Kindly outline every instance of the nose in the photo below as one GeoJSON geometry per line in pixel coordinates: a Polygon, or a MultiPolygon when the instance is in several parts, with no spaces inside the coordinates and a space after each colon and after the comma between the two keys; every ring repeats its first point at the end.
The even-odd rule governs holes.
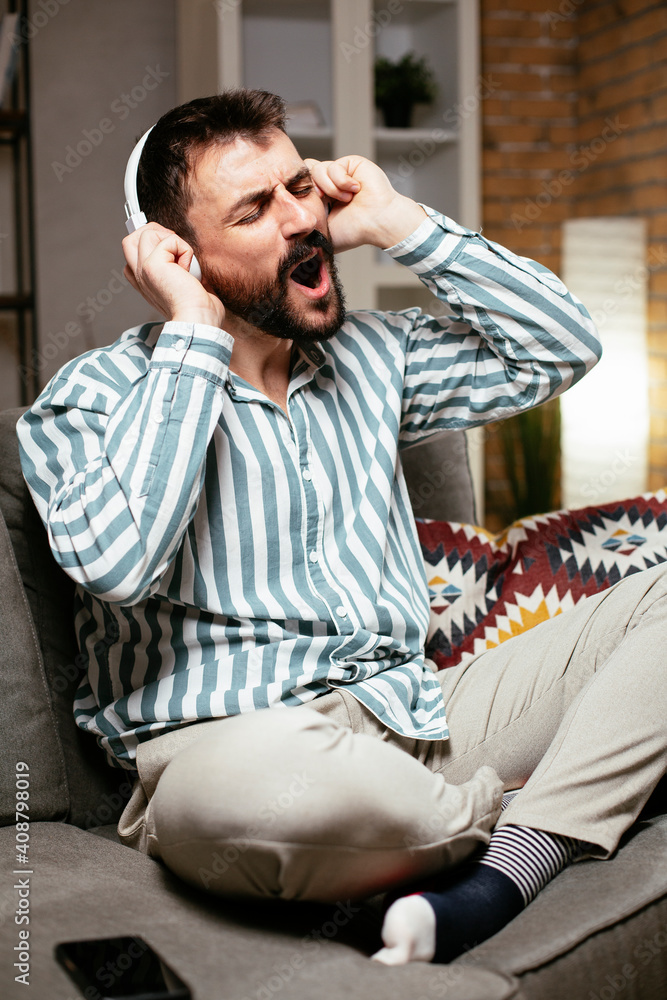
{"type": "Polygon", "coordinates": [[[288,239],[302,235],[307,235],[317,227],[318,217],[314,210],[311,197],[299,198],[284,188],[278,194],[277,200],[279,204],[281,213],[281,227],[283,238],[288,239]]]}

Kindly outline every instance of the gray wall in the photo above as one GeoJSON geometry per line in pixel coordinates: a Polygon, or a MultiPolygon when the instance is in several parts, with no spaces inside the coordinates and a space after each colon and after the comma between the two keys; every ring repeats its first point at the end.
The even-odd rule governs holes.
{"type": "MultiPolygon", "coordinates": [[[[124,330],[147,319],[160,319],[131,287],[121,280],[124,262],[120,240],[124,237],[123,178],[127,158],[137,138],[162,114],[176,104],[175,0],[56,0],[63,6],[37,30],[30,42],[37,238],[38,306],[42,384],[68,360],[95,346],[111,343],[124,330]]],[[[44,21],[39,3],[33,0],[30,15],[37,25],[44,21]]]]}

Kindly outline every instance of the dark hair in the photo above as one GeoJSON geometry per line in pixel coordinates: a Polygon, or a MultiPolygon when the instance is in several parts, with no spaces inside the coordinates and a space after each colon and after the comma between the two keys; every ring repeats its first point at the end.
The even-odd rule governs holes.
{"type": "Polygon", "coordinates": [[[189,182],[199,154],[212,146],[229,144],[239,137],[264,146],[268,143],[273,130],[285,131],[285,101],[270,92],[240,88],[209,97],[196,99],[172,109],[160,118],[148,137],[141,155],[137,177],[137,192],[139,205],[149,221],[154,221],[176,232],[197,250],[196,237],[186,216],[192,202],[192,190],[189,182]]]}

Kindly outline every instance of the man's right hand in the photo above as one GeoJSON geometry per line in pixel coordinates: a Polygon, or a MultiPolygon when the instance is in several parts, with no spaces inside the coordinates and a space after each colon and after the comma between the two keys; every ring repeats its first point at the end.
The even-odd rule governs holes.
{"type": "Polygon", "coordinates": [[[123,239],[123,249],[126,261],[124,274],[135,289],[156,309],[169,320],[205,324],[222,328],[226,311],[219,298],[204,287],[188,270],[194,251],[185,241],[172,231],[151,221],[123,239]]]}

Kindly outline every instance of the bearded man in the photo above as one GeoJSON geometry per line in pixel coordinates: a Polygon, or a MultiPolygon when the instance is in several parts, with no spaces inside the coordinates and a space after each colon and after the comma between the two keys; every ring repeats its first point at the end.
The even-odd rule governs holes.
{"type": "Polygon", "coordinates": [[[24,472],[58,562],[76,582],[76,626],[87,669],[73,706],[77,725],[95,735],[112,762],[137,775],[118,828],[124,842],[161,860],[181,877],[218,894],[328,901],[360,897],[410,884],[421,892],[399,896],[386,913],[380,961],[449,960],[510,921],[558,871],[577,856],[609,857],[641,809],[665,768],[665,575],[661,567],[637,574],[554,620],[439,674],[423,655],[430,608],[420,550],[400,460],[400,449],[438,432],[482,425],[543,402],[575,383],[599,358],[599,340],[586,310],[551,272],[395,191],[380,168],[356,154],[329,162],[303,161],[286,134],[283,101],[269,93],[240,90],[190,102],[162,116],[146,140],[138,169],[138,201],[150,222],[123,240],[128,280],[167,321],[129,329],[117,342],[68,363],[18,424],[24,472]],[[379,248],[418,276],[447,309],[439,319],[418,310],[345,312],[333,254],[364,244],[379,248]],[[202,269],[201,283],[189,271],[194,251],[202,269]],[[521,789],[501,815],[503,791],[521,789]],[[425,880],[446,870],[448,878],[429,887],[425,880]]]}

